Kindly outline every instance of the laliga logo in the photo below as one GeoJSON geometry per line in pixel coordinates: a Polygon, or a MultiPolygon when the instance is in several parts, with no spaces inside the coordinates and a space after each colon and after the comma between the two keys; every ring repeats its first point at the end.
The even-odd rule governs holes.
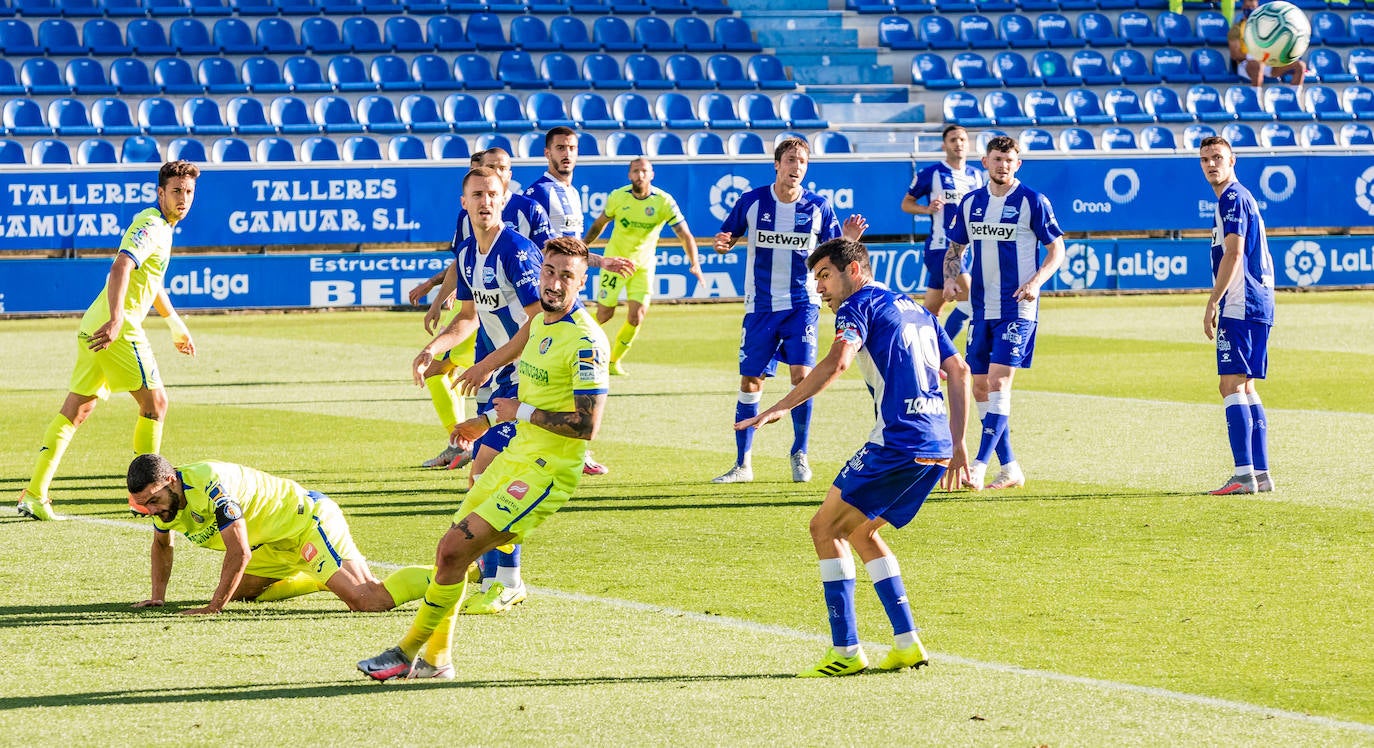
{"type": "Polygon", "coordinates": [[[743,193],[751,188],[749,181],[742,176],[727,174],[719,179],[710,189],[711,214],[718,220],[723,220],[727,218],[735,203],[743,193]]]}
{"type": "Polygon", "coordinates": [[[1101,268],[1099,260],[1094,250],[1088,245],[1075,243],[1067,247],[1065,260],[1058,273],[1060,281],[1069,289],[1084,289],[1090,287],[1095,281],[1101,268]]]}
{"type": "Polygon", "coordinates": [[[1296,176],[1292,168],[1288,166],[1266,166],[1259,179],[1259,185],[1262,193],[1269,201],[1280,202],[1285,201],[1293,195],[1297,186],[1296,176]],[[1275,189],[1272,184],[1272,179],[1277,176],[1282,176],[1284,180],[1283,190],[1275,189]]]}
{"type": "Polygon", "coordinates": [[[1319,245],[1315,242],[1309,241],[1296,241],[1285,254],[1285,271],[1288,278],[1300,287],[1310,286],[1319,281],[1325,269],[1326,262],[1319,245]]]}
{"type": "Polygon", "coordinates": [[[1370,167],[1362,173],[1356,182],[1356,204],[1370,215],[1374,215],[1374,167],[1370,167]]]}

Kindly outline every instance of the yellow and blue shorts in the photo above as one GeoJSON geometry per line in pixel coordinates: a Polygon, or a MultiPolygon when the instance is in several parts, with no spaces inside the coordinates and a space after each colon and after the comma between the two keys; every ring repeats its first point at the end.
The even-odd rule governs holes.
{"type": "Polygon", "coordinates": [[[579,483],[582,472],[582,460],[575,465],[551,465],[544,459],[513,453],[508,450],[498,454],[469,492],[453,518],[455,525],[474,512],[499,531],[513,533],[516,537],[513,543],[520,543],[534,529],[566,503],[579,483]]]}
{"type": "Polygon", "coordinates": [[[619,305],[619,299],[623,291],[627,300],[636,302],[646,306],[650,303],[655,276],[655,270],[652,261],[644,264],[637,264],[636,271],[628,278],[603,269],[599,273],[598,289],[596,295],[596,303],[603,306],[612,307],[619,305]]]}
{"type": "Polygon", "coordinates": [[[104,400],[112,392],[131,392],[143,389],[161,389],[163,385],[152,350],[145,339],[140,337],[131,340],[129,336],[121,335],[102,351],[92,351],[89,347],[89,335],[77,334],[78,356],[69,385],[69,391],[81,396],[96,396],[104,400]]]}
{"type": "Polygon", "coordinates": [[[312,491],[308,494],[314,502],[311,527],[294,537],[260,545],[253,548],[245,574],[271,579],[285,579],[303,571],[323,585],[348,560],[366,561],[355,545],[343,513],[336,503],[323,494],[312,491]]]}

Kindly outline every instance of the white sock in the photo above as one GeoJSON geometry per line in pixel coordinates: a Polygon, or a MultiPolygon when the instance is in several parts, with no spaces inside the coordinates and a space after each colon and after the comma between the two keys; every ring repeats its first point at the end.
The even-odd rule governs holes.
{"type": "Polygon", "coordinates": [[[502,584],[505,588],[510,589],[518,588],[522,583],[521,579],[520,568],[516,567],[498,566],[496,572],[494,580],[502,584]]]}
{"type": "Polygon", "coordinates": [[[914,645],[917,641],[917,635],[915,630],[895,635],[895,647],[899,649],[905,649],[914,645]]]}

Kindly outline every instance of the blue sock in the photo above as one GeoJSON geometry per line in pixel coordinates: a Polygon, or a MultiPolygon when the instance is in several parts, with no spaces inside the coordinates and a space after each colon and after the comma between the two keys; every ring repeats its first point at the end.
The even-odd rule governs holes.
{"type": "Polygon", "coordinates": [[[851,556],[838,559],[821,559],[820,566],[825,601],[827,606],[832,637],[833,646],[848,648],[857,647],[859,643],[857,631],[854,596],[856,571],[851,556]]]}
{"type": "MultiPolygon", "coordinates": [[[[762,396],[762,392],[749,393],[741,391],[738,396],[735,418],[736,422],[757,416],[759,409],[759,403],[762,396]]],[[[752,441],[755,429],[750,428],[742,431],[736,431],[735,436],[737,451],[736,465],[747,465],[749,460],[749,454],[752,448],[752,441]]]]}
{"type": "Polygon", "coordinates": [[[1006,425],[1002,430],[1001,436],[994,445],[994,450],[1000,464],[1004,466],[1016,461],[1010,442],[1009,420],[1011,405],[1011,391],[998,391],[989,393],[989,412],[1002,415],[1006,421],[1006,425]]]}
{"type": "Polygon", "coordinates": [[[963,310],[962,303],[955,306],[946,319],[944,326],[945,331],[951,340],[957,337],[963,328],[965,321],[969,319],[969,315],[963,310]]]}
{"type": "Polygon", "coordinates": [[[791,414],[794,430],[794,439],[790,453],[807,452],[809,437],[809,431],[812,409],[812,399],[807,401],[793,408],[791,414]]]}
{"type": "Polygon", "coordinates": [[[891,556],[884,556],[870,562],[866,565],[879,599],[883,606],[892,625],[894,635],[906,634],[916,629],[896,558],[891,556]]]}
{"type": "Polygon", "coordinates": [[[1258,472],[1268,471],[1267,422],[1266,414],[1257,394],[1248,394],[1252,424],[1251,435],[1251,446],[1253,465],[1254,470],[1258,472]]]}
{"type": "Polygon", "coordinates": [[[1244,475],[1253,471],[1252,440],[1253,419],[1246,394],[1237,393],[1227,396],[1224,400],[1228,436],[1237,474],[1244,475]]]}
{"type": "Polygon", "coordinates": [[[512,552],[508,553],[497,551],[497,566],[502,567],[520,567],[521,545],[517,544],[513,546],[512,552]]]}
{"type": "Polygon", "coordinates": [[[500,552],[494,549],[485,553],[480,557],[479,564],[483,581],[495,578],[497,568],[499,564],[500,552]]]}

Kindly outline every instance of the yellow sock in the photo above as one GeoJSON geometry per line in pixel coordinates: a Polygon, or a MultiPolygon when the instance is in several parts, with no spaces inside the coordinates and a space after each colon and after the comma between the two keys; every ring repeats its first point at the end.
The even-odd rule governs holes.
{"type": "Polygon", "coordinates": [[[424,592],[422,602],[409,629],[398,645],[406,657],[413,659],[445,617],[454,612],[462,600],[466,585],[464,580],[450,585],[444,585],[431,581],[424,592]]]}
{"type": "Polygon", "coordinates": [[[620,361],[630,348],[639,332],[639,327],[625,322],[617,333],[613,342],[610,360],[614,362],[620,361]]]}
{"type": "Polygon", "coordinates": [[[461,418],[462,400],[451,388],[449,378],[445,375],[437,375],[425,379],[425,385],[429,393],[436,413],[446,432],[450,434],[461,418]]]}
{"type": "Polygon", "coordinates": [[[60,413],[53,418],[45,432],[32,477],[26,489],[29,496],[39,500],[46,498],[49,488],[62,457],[78,428],[60,413]]]}
{"type": "Polygon", "coordinates": [[[140,416],[135,426],[133,440],[133,449],[138,454],[155,454],[159,452],[162,435],[163,425],[161,421],[150,419],[140,416]]]}
{"type": "Polygon", "coordinates": [[[279,580],[270,585],[254,599],[258,602],[267,602],[281,600],[327,590],[327,586],[319,582],[304,572],[299,572],[290,577],[279,580]]]}
{"type": "Polygon", "coordinates": [[[452,663],[453,636],[459,607],[455,606],[448,615],[443,618],[430,636],[423,649],[423,657],[425,661],[436,667],[441,667],[452,663]]]}
{"type": "Polygon", "coordinates": [[[392,597],[395,605],[399,606],[405,603],[423,597],[431,581],[434,567],[418,566],[406,566],[392,573],[382,583],[392,597]]]}

